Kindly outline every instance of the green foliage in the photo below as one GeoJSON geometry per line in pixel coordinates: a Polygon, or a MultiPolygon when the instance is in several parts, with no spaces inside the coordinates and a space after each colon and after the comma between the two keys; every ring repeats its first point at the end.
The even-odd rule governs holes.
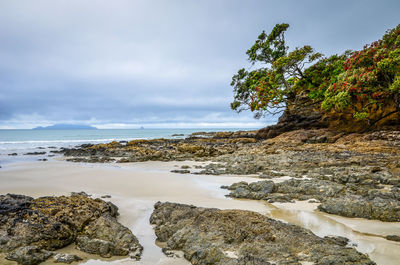
{"type": "Polygon", "coordinates": [[[366,120],[369,116],[369,113],[364,111],[365,112],[356,112],[353,114],[353,118],[358,121],[366,120]]]}
{"type": "Polygon", "coordinates": [[[400,109],[399,102],[395,102],[399,98],[400,88],[400,25],[385,34],[382,39],[365,46],[363,50],[354,52],[344,63],[344,72],[337,75],[336,79],[329,87],[324,95],[324,100],[322,104],[322,109],[329,110],[335,107],[335,110],[346,111],[353,114],[353,117],[357,120],[367,120],[373,123],[370,119],[378,113],[382,116],[386,115],[385,110],[391,103],[395,103],[395,108],[400,109]],[[341,101],[336,99],[343,93],[347,93],[350,100],[341,101]]]}
{"type": "Polygon", "coordinates": [[[271,64],[278,59],[286,54],[288,47],[286,47],[284,36],[285,31],[289,28],[289,24],[277,24],[273,29],[271,33],[267,35],[264,30],[258,37],[255,43],[246,53],[251,63],[262,62],[271,64]]]}
{"type": "Polygon", "coordinates": [[[314,103],[319,103],[323,111],[348,114],[356,121],[367,121],[372,124],[387,116],[400,111],[400,25],[393,29],[386,32],[382,39],[365,46],[362,50],[353,52],[347,51],[341,55],[335,55],[325,58],[307,45],[290,51],[286,45],[284,35],[288,28],[289,24],[277,24],[268,35],[264,31],[260,34],[252,47],[247,52],[248,58],[253,67],[256,63],[264,67],[253,70],[240,69],[237,74],[233,76],[231,85],[234,89],[234,101],[231,105],[232,109],[239,112],[248,109],[255,112],[258,118],[265,112],[276,113],[292,104],[300,104],[295,99],[299,97],[307,97],[314,103]],[[304,66],[310,64],[308,68],[304,66]]]}
{"type": "Polygon", "coordinates": [[[338,93],[334,94],[329,91],[326,91],[324,95],[328,98],[322,102],[321,107],[324,110],[329,110],[333,108],[337,111],[342,111],[349,105],[351,101],[350,94],[346,91],[342,91],[338,93]]]}
{"type": "Polygon", "coordinates": [[[344,64],[351,52],[347,51],[342,55],[333,55],[328,58],[324,58],[320,60],[316,63],[309,67],[304,71],[304,78],[299,80],[295,85],[295,89],[300,93],[300,91],[307,93],[310,99],[315,101],[319,101],[324,100],[325,96],[325,92],[329,87],[329,86],[337,81],[338,75],[344,71],[344,64]]]}
{"type": "Polygon", "coordinates": [[[231,105],[232,109],[239,112],[243,110],[248,109],[255,112],[255,116],[259,117],[265,112],[276,113],[285,108],[289,100],[294,99],[296,95],[295,83],[304,78],[303,72],[305,64],[313,62],[323,55],[317,53],[309,46],[297,48],[289,52],[289,48],[286,45],[284,35],[289,26],[288,24],[277,24],[268,35],[263,31],[259,36],[255,43],[247,52],[248,58],[252,65],[259,63],[265,66],[255,70],[249,71],[244,69],[240,69],[237,74],[233,76],[231,85],[234,89],[234,101],[231,105]]]}

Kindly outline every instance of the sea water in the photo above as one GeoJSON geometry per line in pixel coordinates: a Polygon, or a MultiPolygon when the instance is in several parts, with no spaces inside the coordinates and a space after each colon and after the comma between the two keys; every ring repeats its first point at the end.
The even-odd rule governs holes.
{"type": "MultiPolygon", "coordinates": [[[[0,166],[12,162],[24,161],[29,160],[48,159],[48,154],[51,154],[51,151],[63,147],[70,148],[82,144],[90,143],[94,144],[114,141],[126,141],[138,139],[172,138],[177,139],[186,137],[194,132],[205,131],[203,132],[218,131],[236,131],[240,129],[212,128],[205,129],[200,129],[108,129],[86,130],[20,130],[0,130],[0,166]],[[25,154],[30,152],[46,152],[46,155],[40,155],[30,156],[25,154]],[[10,155],[14,153],[18,154],[16,156],[10,155]]],[[[239,130],[253,130],[249,128],[239,130]]]]}

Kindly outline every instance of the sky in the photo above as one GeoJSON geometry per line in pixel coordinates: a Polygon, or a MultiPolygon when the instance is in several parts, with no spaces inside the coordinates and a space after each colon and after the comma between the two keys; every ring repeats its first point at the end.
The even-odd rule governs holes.
{"type": "Polygon", "coordinates": [[[87,124],[102,128],[197,128],[205,127],[225,128],[259,128],[275,122],[278,117],[266,116],[256,121],[251,112],[234,113],[229,106],[233,98],[231,78],[241,67],[250,67],[245,53],[263,29],[268,32],[278,23],[289,23],[290,27],[285,36],[291,48],[309,45],[325,55],[339,54],[348,49],[357,50],[379,38],[389,29],[400,23],[400,0],[338,0],[334,1],[314,0],[247,1],[231,0],[111,0],[0,0],[0,129],[18,129],[49,125],[57,123],[87,124]]]}

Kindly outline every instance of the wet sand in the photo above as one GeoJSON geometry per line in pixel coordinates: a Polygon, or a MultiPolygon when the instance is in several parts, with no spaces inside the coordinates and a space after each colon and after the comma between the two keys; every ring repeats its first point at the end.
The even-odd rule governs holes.
{"type": "MultiPolygon", "coordinates": [[[[119,207],[119,221],[131,229],[144,247],[142,259],[138,262],[133,260],[116,258],[110,259],[101,259],[97,256],[86,254],[75,250],[72,245],[60,251],[77,254],[86,259],[80,264],[172,264],[177,265],[189,263],[182,258],[167,258],[155,243],[156,238],[152,227],[148,221],[156,201],[166,201],[190,204],[205,207],[213,207],[223,209],[242,209],[254,211],[288,222],[294,223],[310,229],[319,236],[332,235],[339,235],[348,237],[358,250],[369,255],[377,264],[388,265],[398,264],[400,257],[400,243],[385,240],[382,236],[389,234],[400,234],[400,223],[388,223],[358,219],[345,218],[321,213],[314,211],[317,204],[304,202],[280,204],[271,204],[261,201],[231,199],[224,197],[229,191],[218,188],[222,185],[229,185],[242,180],[250,182],[260,180],[254,177],[236,176],[215,176],[171,173],[170,170],[180,168],[175,166],[202,164],[201,162],[151,162],[120,164],[95,164],[73,163],[62,161],[51,161],[13,164],[1,169],[0,174],[0,194],[10,193],[23,194],[35,197],[51,195],[68,195],[72,191],[83,191],[96,197],[111,195],[110,200],[119,207]]],[[[11,262],[0,259],[0,264],[17,264],[11,262]]],[[[53,264],[50,260],[43,264],[53,264]]]]}

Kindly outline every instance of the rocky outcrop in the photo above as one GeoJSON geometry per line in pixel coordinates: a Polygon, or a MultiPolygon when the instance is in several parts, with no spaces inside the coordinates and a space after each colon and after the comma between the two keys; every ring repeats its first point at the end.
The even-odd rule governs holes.
{"type": "Polygon", "coordinates": [[[358,252],[353,248],[346,247],[347,241],[342,238],[319,238],[310,231],[300,227],[271,219],[258,213],[240,210],[223,210],[203,208],[179,204],[157,202],[154,207],[154,211],[149,221],[155,226],[155,232],[158,240],[166,243],[170,250],[183,250],[185,258],[193,264],[205,264],[252,265],[285,264],[329,264],[333,265],[356,264],[375,264],[365,255],[358,252]]]}
{"type": "Polygon", "coordinates": [[[82,193],[75,193],[70,196],[32,198],[27,196],[9,194],[0,196],[0,252],[5,252],[7,259],[14,260],[22,264],[37,264],[53,255],[52,251],[59,249],[75,242],[82,251],[107,257],[115,255],[130,255],[135,258],[140,258],[142,247],[130,230],[119,223],[116,218],[118,211],[117,207],[111,203],[98,199],[93,199],[82,193]],[[95,245],[94,242],[102,242],[95,245]]]}
{"type": "Polygon", "coordinates": [[[277,124],[273,125],[260,129],[257,133],[255,137],[258,139],[268,139],[273,138],[283,133],[301,129],[313,129],[326,128],[329,126],[321,120],[322,116],[323,116],[322,112],[310,110],[311,111],[301,113],[299,112],[286,110],[283,114],[279,119],[277,124]]]}
{"type": "Polygon", "coordinates": [[[262,181],[250,183],[242,182],[236,183],[230,186],[222,186],[231,191],[228,196],[236,198],[243,198],[261,200],[266,200],[270,202],[280,201],[281,202],[290,202],[294,200],[303,200],[314,199],[323,200],[330,197],[337,197],[344,194],[345,189],[344,185],[322,180],[305,180],[291,179],[276,184],[272,181],[262,181]]]}
{"type": "Polygon", "coordinates": [[[256,143],[254,136],[256,131],[250,132],[245,131],[241,132],[223,132],[203,133],[195,134],[185,139],[173,139],[133,140],[126,143],[116,141],[106,144],[100,144],[96,145],[86,144],[73,148],[64,148],[59,151],[69,158],[66,161],[79,162],[102,163],[115,161],[119,163],[149,161],[149,160],[158,161],[166,161],[201,160],[205,160],[225,154],[232,153],[243,145],[248,145],[256,143]]]}
{"type": "Polygon", "coordinates": [[[400,200],[391,198],[384,198],[377,196],[372,198],[354,195],[348,195],[343,197],[337,198],[329,198],[323,201],[321,205],[317,206],[319,210],[329,213],[349,217],[358,217],[370,219],[373,219],[390,222],[400,222],[400,200]]]}
{"type": "Polygon", "coordinates": [[[302,200],[317,199],[321,204],[317,207],[320,211],[348,217],[359,217],[369,219],[373,219],[390,222],[396,222],[400,221],[400,193],[399,188],[394,187],[390,190],[374,189],[371,179],[361,181],[355,177],[346,176],[345,178],[335,179],[330,176],[330,180],[308,179],[304,180],[298,179],[292,179],[277,183],[269,180],[254,182],[249,184],[245,182],[234,183],[230,186],[223,186],[221,187],[230,190],[229,197],[262,200],[266,200],[269,202],[292,202],[295,200],[302,200]],[[372,184],[372,189],[371,186],[360,184],[364,182],[372,184]],[[353,183],[360,183],[354,186],[353,183]]]}
{"type": "Polygon", "coordinates": [[[141,251],[142,249],[136,237],[132,234],[130,230],[114,220],[116,219],[109,215],[102,215],[96,220],[87,225],[76,238],[76,242],[78,249],[91,254],[97,254],[103,257],[120,256],[130,255],[133,259],[140,259],[141,251]]]}

